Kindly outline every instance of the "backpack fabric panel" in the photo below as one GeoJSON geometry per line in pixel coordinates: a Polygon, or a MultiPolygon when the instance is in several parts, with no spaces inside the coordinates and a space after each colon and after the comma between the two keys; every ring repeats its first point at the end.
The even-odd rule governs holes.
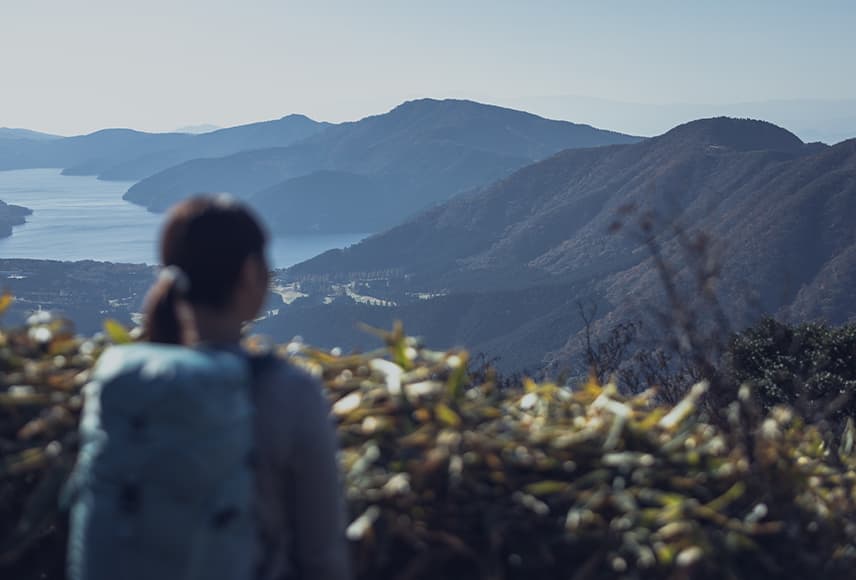
{"type": "Polygon", "coordinates": [[[72,480],[73,494],[69,551],[69,577],[73,580],[119,580],[154,579],[208,580],[252,578],[256,555],[256,543],[252,507],[254,480],[251,463],[254,448],[253,409],[250,392],[251,374],[247,359],[233,352],[155,344],[137,344],[114,347],[103,354],[86,389],[86,403],[81,424],[82,448],[72,480]]]}

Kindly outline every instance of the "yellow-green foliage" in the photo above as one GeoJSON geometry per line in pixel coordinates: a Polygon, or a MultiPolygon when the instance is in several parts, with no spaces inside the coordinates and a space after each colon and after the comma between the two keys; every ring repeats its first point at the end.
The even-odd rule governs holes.
{"type": "MultiPolygon", "coordinates": [[[[716,578],[803,577],[850,578],[856,562],[856,459],[852,456],[853,430],[846,432],[840,448],[827,447],[821,433],[783,406],[761,416],[744,392],[714,425],[698,410],[706,385],[694,385],[684,401],[670,408],[655,405],[650,392],[630,398],[593,381],[575,388],[526,381],[515,389],[501,389],[489,379],[476,385],[468,378],[466,352],[431,352],[399,329],[380,334],[386,346],[373,353],[339,356],[294,343],[278,347],[280,354],[324,379],[343,447],[341,461],[351,519],[348,529],[358,578],[716,578]]],[[[0,442],[3,452],[0,482],[3,564],[20,579],[61,570],[61,516],[56,509],[56,493],[73,461],[80,390],[96,357],[111,340],[130,340],[134,335],[110,323],[107,338],[75,338],[65,322],[35,317],[27,328],[0,333],[0,442]]]]}

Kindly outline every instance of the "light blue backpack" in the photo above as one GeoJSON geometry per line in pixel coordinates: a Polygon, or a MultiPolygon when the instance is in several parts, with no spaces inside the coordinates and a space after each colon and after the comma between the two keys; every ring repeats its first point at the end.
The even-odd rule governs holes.
{"type": "Polygon", "coordinates": [[[102,355],[86,388],[86,401],[80,428],[82,441],[78,462],[69,485],[71,527],[68,559],[70,580],[240,580],[252,578],[256,552],[256,534],[252,511],[253,481],[253,441],[250,360],[236,353],[158,344],[137,344],[112,347],[102,355]]]}

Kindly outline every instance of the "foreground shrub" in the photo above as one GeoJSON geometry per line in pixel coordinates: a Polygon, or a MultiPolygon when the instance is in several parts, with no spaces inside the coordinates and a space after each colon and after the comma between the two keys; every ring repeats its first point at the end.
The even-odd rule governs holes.
{"type": "MultiPolygon", "coordinates": [[[[338,356],[293,343],[279,348],[282,354],[325,380],[342,441],[342,467],[352,519],[347,530],[359,579],[408,578],[804,578],[813,573],[825,578],[850,578],[856,560],[856,462],[850,430],[842,438],[841,448],[829,449],[817,427],[807,424],[787,406],[759,412],[746,389],[726,410],[727,423],[714,427],[699,409],[706,388],[703,382],[691,388],[686,398],[673,407],[655,405],[651,391],[625,398],[612,386],[592,381],[575,389],[526,381],[516,390],[499,389],[490,381],[470,384],[465,353],[428,351],[399,329],[382,335],[387,347],[364,355],[338,356]]],[[[107,339],[76,339],[64,322],[34,317],[28,327],[0,334],[0,444],[3,450],[0,486],[4,578],[62,578],[63,518],[56,510],[56,494],[74,459],[79,390],[107,339]]],[[[122,328],[110,325],[110,341],[130,340],[122,328]]]]}

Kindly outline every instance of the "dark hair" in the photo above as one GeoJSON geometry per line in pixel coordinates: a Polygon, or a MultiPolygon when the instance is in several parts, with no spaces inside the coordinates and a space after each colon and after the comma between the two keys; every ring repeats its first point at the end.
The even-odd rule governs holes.
{"type": "Polygon", "coordinates": [[[196,305],[204,305],[215,309],[226,307],[231,299],[243,266],[248,257],[255,256],[263,260],[267,236],[261,225],[248,208],[226,195],[214,196],[204,195],[190,198],[176,205],[169,213],[161,233],[160,256],[162,267],[174,266],[169,275],[161,275],[146,297],[144,309],[144,334],[150,342],[183,344],[186,330],[181,310],[181,301],[196,305]]]}

